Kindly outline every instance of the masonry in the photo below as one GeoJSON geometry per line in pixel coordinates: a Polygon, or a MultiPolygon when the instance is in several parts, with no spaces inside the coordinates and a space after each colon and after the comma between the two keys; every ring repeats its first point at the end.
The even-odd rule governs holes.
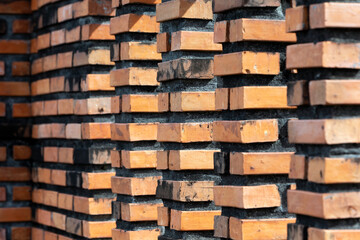
{"type": "Polygon", "coordinates": [[[360,239],[360,188],[359,151],[360,135],[360,76],[360,1],[305,0],[4,0],[0,3],[0,240],[60,240],[81,239],[145,240],[196,239],[272,240],[329,240],[360,239]]]}

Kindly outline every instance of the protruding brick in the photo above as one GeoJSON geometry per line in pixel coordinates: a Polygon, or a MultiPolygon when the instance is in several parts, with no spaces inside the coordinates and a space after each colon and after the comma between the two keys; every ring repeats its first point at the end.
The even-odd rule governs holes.
{"type": "Polygon", "coordinates": [[[220,206],[227,207],[231,207],[243,209],[249,209],[264,208],[277,207],[281,206],[281,201],[279,191],[276,185],[262,185],[258,186],[214,186],[214,199],[215,205],[220,206]]]}
{"type": "Polygon", "coordinates": [[[121,219],[125,221],[132,222],[153,221],[157,220],[158,214],[158,207],[160,207],[164,205],[161,203],[121,203],[121,219]]]}
{"type": "Polygon", "coordinates": [[[133,196],[146,196],[155,195],[158,182],[161,178],[160,176],[155,176],[139,178],[133,177],[121,177],[115,176],[117,177],[112,177],[111,180],[112,192],[114,193],[133,196]]]}
{"type": "Polygon", "coordinates": [[[254,7],[279,7],[281,3],[281,1],[279,0],[264,0],[259,2],[259,1],[252,0],[248,1],[228,0],[214,0],[214,12],[222,12],[228,10],[237,8],[254,7]]]}
{"type": "Polygon", "coordinates": [[[277,141],[278,137],[278,123],[276,119],[265,119],[263,120],[254,120],[232,121],[215,121],[213,124],[213,140],[217,142],[228,142],[245,143],[268,142],[272,142],[277,141]]]}
{"type": "Polygon", "coordinates": [[[158,125],[157,142],[178,142],[182,143],[199,142],[211,142],[213,138],[213,123],[162,123],[158,125]]]}
{"type": "Polygon", "coordinates": [[[214,56],[214,75],[219,76],[223,76],[241,74],[249,74],[272,75],[276,75],[280,73],[280,53],[257,52],[243,51],[245,52],[240,52],[218,55],[214,56]]]}
{"type": "Polygon", "coordinates": [[[334,229],[326,229],[308,228],[308,240],[319,240],[317,239],[325,240],[332,240],[351,239],[358,239],[360,236],[360,230],[354,229],[338,229],[340,230],[334,229]]]}
{"type": "Polygon", "coordinates": [[[130,68],[113,70],[110,73],[110,80],[111,86],[157,86],[160,84],[157,80],[157,72],[158,72],[156,68],[141,68],[134,67],[130,68]]]}
{"type": "Polygon", "coordinates": [[[156,44],[151,43],[133,42],[121,42],[121,47],[120,51],[121,55],[121,60],[147,60],[145,61],[154,60],[158,60],[158,61],[162,59],[161,53],[158,53],[156,44]]]}
{"type": "Polygon", "coordinates": [[[133,169],[152,168],[156,168],[157,162],[157,151],[150,150],[140,151],[132,151],[122,150],[121,153],[121,165],[128,169],[133,169]]]}
{"type": "Polygon", "coordinates": [[[176,171],[185,170],[213,170],[214,168],[214,162],[213,155],[214,157],[214,152],[218,152],[220,150],[171,150],[169,154],[169,169],[172,170],[178,170],[176,171]]]}
{"type": "Polygon", "coordinates": [[[145,95],[135,94],[125,95],[127,94],[122,95],[122,111],[125,112],[165,112],[169,110],[169,97],[168,93],[158,93],[160,94],[152,95],[145,95]]]}
{"type": "Polygon", "coordinates": [[[82,123],[81,125],[82,131],[81,129],[83,139],[89,139],[87,140],[94,139],[110,139],[111,137],[111,132],[110,127],[111,123],[82,123]]]}
{"type": "Polygon", "coordinates": [[[213,42],[214,37],[214,33],[212,32],[185,31],[180,31],[172,33],[171,38],[171,51],[180,51],[178,50],[185,51],[222,51],[222,45],[213,42]]]}
{"type": "Polygon", "coordinates": [[[179,231],[200,231],[213,230],[214,228],[214,217],[217,216],[221,215],[221,210],[195,211],[182,211],[171,209],[170,229],[173,229],[179,231]]]}
{"type": "Polygon", "coordinates": [[[110,34],[114,35],[116,34],[128,32],[154,33],[160,32],[159,31],[160,26],[156,21],[156,16],[141,15],[130,13],[131,14],[126,14],[115,17],[111,19],[110,28],[110,34]]]}
{"type": "Polygon", "coordinates": [[[307,30],[309,27],[309,16],[308,7],[304,6],[297,6],[299,7],[295,7],[286,9],[286,31],[289,32],[293,32],[307,30]]]}
{"type": "Polygon", "coordinates": [[[173,1],[164,2],[156,5],[156,20],[159,22],[163,22],[175,19],[182,18],[192,19],[213,20],[212,5],[212,1],[199,0],[195,1],[187,0],[171,0],[173,1]]]}
{"type": "Polygon", "coordinates": [[[170,39],[170,34],[166,32],[165,33],[161,33],[157,34],[157,51],[158,53],[162,53],[169,52],[171,48],[170,39]]]}
{"type": "Polygon", "coordinates": [[[170,101],[171,111],[175,112],[198,111],[215,111],[215,92],[172,92],[170,95],[170,101]]]}
{"type": "Polygon", "coordinates": [[[155,141],[157,138],[157,131],[158,133],[157,125],[159,124],[155,123],[114,123],[116,124],[111,124],[111,139],[117,141],[155,141]]]}

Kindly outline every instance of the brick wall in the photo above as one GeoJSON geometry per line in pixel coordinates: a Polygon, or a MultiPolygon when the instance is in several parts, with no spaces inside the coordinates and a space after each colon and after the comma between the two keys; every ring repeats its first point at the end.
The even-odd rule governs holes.
{"type": "Polygon", "coordinates": [[[248,0],[4,0],[0,2],[0,240],[47,240],[94,239],[134,240],[203,239],[266,240],[284,239],[295,240],[339,240],[360,238],[359,221],[359,171],[358,167],[360,125],[359,114],[359,49],[360,1],[248,0]]]}
{"type": "Polygon", "coordinates": [[[359,192],[358,166],[359,148],[359,131],[360,127],[359,112],[359,51],[359,21],[360,1],[305,1],[297,1],[298,7],[287,10],[287,32],[296,32],[298,39],[297,44],[288,46],[286,68],[291,69],[298,69],[295,80],[288,84],[289,91],[288,98],[291,105],[298,106],[298,120],[292,120],[288,122],[289,141],[296,145],[296,155],[292,158],[289,178],[297,179],[297,190],[288,191],[288,211],[297,214],[296,224],[289,225],[289,234],[288,239],[322,239],[326,240],[335,239],[356,239],[360,238],[358,206],[359,192]]]}
{"type": "Polygon", "coordinates": [[[10,2],[0,2],[0,239],[25,239],[30,239],[31,229],[31,150],[30,134],[31,132],[30,87],[30,63],[29,59],[30,47],[31,19],[30,1],[12,1],[10,2]]]}

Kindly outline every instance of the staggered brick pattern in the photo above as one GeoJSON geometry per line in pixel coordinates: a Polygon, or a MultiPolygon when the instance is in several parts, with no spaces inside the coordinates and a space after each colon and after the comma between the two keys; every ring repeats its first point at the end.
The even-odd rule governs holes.
{"type": "Polygon", "coordinates": [[[116,174],[111,168],[110,152],[113,147],[110,140],[110,125],[113,120],[113,111],[111,107],[115,89],[110,86],[110,71],[114,65],[110,60],[110,46],[114,38],[110,33],[110,17],[114,15],[110,0],[56,1],[39,1],[32,1],[33,31],[31,41],[31,78],[32,114],[33,118],[32,133],[33,142],[32,147],[33,160],[32,169],[32,179],[34,186],[32,194],[33,210],[33,220],[32,239],[111,239],[111,230],[116,225],[112,215],[112,202],[116,197],[111,191],[111,177],[116,174]]]}
{"type": "Polygon", "coordinates": [[[30,95],[30,83],[29,85],[30,65],[29,59],[30,48],[31,16],[30,1],[14,1],[12,2],[0,2],[0,239],[26,240],[30,239],[31,229],[31,158],[30,135],[31,126],[30,95]]]}
{"type": "Polygon", "coordinates": [[[223,53],[214,57],[214,75],[218,77],[218,87],[215,94],[216,98],[216,109],[221,111],[221,118],[213,124],[213,140],[220,143],[221,153],[215,153],[215,171],[221,175],[221,184],[214,187],[214,196],[215,206],[222,206],[222,215],[215,218],[215,237],[246,240],[257,239],[286,239],[287,233],[287,224],[295,222],[294,215],[287,213],[286,204],[286,191],[293,186],[288,178],[290,162],[294,149],[287,140],[286,124],[289,118],[295,117],[295,108],[289,107],[287,103],[287,92],[286,83],[290,75],[289,71],[285,71],[285,50],[287,44],[296,42],[296,34],[285,32],[285,18],[283,10],[290,6],[279,0],[261,1],[230,1],[214,0],[214,11],[216,15],[216,22],[214,31],[215,37],[214,41],[223,45],[223,53]]]}
{"type": "Polygon", "coordinates": [[[116,17],[111,19],[110,29],[111,33],[116,36],[116,40],[112,47],[112,59],[116,64],[116,70],[111,71],[111,86],[116,87],[117,109],[121,109],[121,114],[115,116],[115,122],[111,126],[111,138],[116,144],[116,149],[112,151],[112,165],[116,170],[116,176],[111,178],[112,192],[117,194],[117,200],[114,204],[114,215],[117,219],[117,226],[112,235],[114,240],[131,239],[156,239],[161,234],[161,230],[157,225],[157,209],[164,204],[155,197],[157,182],[162,177],[156,169],[158,156],[161,152],[156,144],[157,134],[157,122],[159,122],[160,113],[168,110],[167,95],[156,92],[159,85],[156,79],[157,69],[157,64],[161,59],[161,54],[156,51],[156,35],[159,31],[159,25],[156,21],[155,12],[158,1],[138,0],[124,0],[120,1],[113,1],[113,6],[116,11],[116,17]]]}
{"type": "Polygon", "coordinates": [[[252,240],[349,240],[360,239],[359,218],[360,96],[359,70],[360,66],[360,1],[305,0],[33,0],[2,0],[0,4],[0,240],[40,240],[103,239],[124,240],[217,239],[252,240]]]}
{"type": "Polygon", "coordinates": [[[288,239],[302,240],[306,239],[311,240],[320,239],[325,240],[360,239],[359,220],[359,176],[360,110],[358,106],[360,98],[359,63],[359,51],[360,5],[359,1],[305,1],[297,1],[297,7],[288,10],[286,14],[287,32],[296,32],[298,39],[297,44],[288,46],[286,66],[289,69],[297,69],[296,81],[289,83],[288,99],[291,105],[298,106],[298,120],[292,120],[288,122],[289,142],[296,144],[296,155],[292,158],[290,178],[297,179],[297,190],[290,190],[287,195],[288,201],[288,211],[297,214],[297,223],[289,226],[288,239]]]}

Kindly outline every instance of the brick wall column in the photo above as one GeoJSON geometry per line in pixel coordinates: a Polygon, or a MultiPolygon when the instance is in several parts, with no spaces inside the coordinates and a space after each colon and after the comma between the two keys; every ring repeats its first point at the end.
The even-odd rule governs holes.
{"type": "Polygon", "coordinates": [[[359,176],[360,110],[358,106],[360,102],[359,60],[360,32],[360,1],[297,1],[297,7],[289,9],[286,14],[287,32],[296,32],[298,40],[297,44],[288,46],[286,68],[291,69],[297,69],[296,80],[288,84],[288,98],[291,105],[298,106],[298,119],[289,121],[288,127],[289,135],[289,141],[296,144],[296,153],[291,162],[290,178],[297,179],[297,189],[288,191],[288,212],[297,214],[297,223],[290,225],[288,239],[300,240],[305,239],[311,240],[318,239],[330,240],[345,239],[360,239],[359,220],[359,176]]]}
{"type": "Polygon", "coordinates": [[[295,148],[287,141],[286,124],[289,118],[296,117],[295,108],[288,106],[286,82],[290,79],[290,72],[285,70],[285,51],[287,44],[296,42],[296,35],[285,31],[284,11],[289,5],[284,1],[276,0],[254,1],[234,1],[214,0],[214,9],[216,21],[214,31],[215,35],[214,42],[223,44],[223,54],[214,56],[214,75],[218,77],[218,86],[216,90],[216,109],[221,111],[221,118],[213,124],[213,141],[218,142],[221,149],[220,153],[215,153],[215,171],[222,176],[219,186],[214,187],[214,197],[215,205],[222,207],[222,215],[215,218],[215,237],[246,240],[255,239],[285,239],[287,234],[287,224],[295,222],[294,215],[287,213],[286,204],[286,190],[294,187],[288,177],[290,161],[295,148]]]}
{"type": "Polygon", "coordinates": [[[30,89],[30,65],[29,58],[30,48],[31,16],[30,1],[2,1],[0,4],[0,239],[26,240],[31,238],[31,161],[30,134],[31,130],[30,89]]]}
{"type": "Polygon", "coordinates": [[[215,206],[213,202],[213,186],[219,182],[219,177],[215,175],[213,158],[214,152],[220,151],[217,145],[213,143],[213,122],[220,117],[215,107],[215,92],[217,81],[213,74],[213,55],[222,51],[222,46],[213,42],[213,31],[214,25],[212,7],[212,1],[202,0],[176,0],[164,1],[157,5],[157,21],[161,23],[160,33],[157,38],[158,51],[162,53],[163,61],[159,65],[158,80],[161,84],[161,91],[169,94],[169,112],[164,120],[158,127],[158,141],[166,152],[158,161],[158,169],[162,170],[163,178],[159,183],[157,190],[157,197],[163,199],[164,207],[159,210],[158,224],[165,227],[165,233],[160,239],[213,239],[214,217],[221,214],[220,208],[215,206]]]}
{"type": "Polygon", "coordinates": [[[31,69],[32,77],[31,88],[33,125],[32,129],[33,147],[33,216],[34,226],[31,239],[111,239],[111,230],[116,224],[112,217],[111,203],[116,197],[111,191],[111,177],[116,174],[111,168],[110,150],[115,146],[110,141],[110,124],[113,120],[111,104],[111,97],[115,94],[114,88],[110,86],[110,71],[114,64],[110,60],[110,43],[115,39],[110,34],[110,18],[113,14],[110,0],[56,1],[44,0],[32,1],[34,29],[31,42],[31,69]]]}
{"type": "Polygon", "coordinates": [[[161,54],[156,52],[156,35],[159,31],[159,25],[156,21],[155,13],[157,0],[153,1],[141,0],[123,0],[121,1],[113,1],[113,6],[116,11],[116,17],[111,19],[111,34],[116,35],[116,42],[112,47],[112,59],[116,64],[116,69],[111,72],[111,85],[116,88],[116,109],[122,113],[115,115],[115,122],[111,127],[111,137],[116,146],[112,153],[112,164],[116,171],[116,176],[112,178],[112,191],[117,194],[117,199],[114,203],[114,214],[117,220],[117,225],[112,234],[113,240],[130,239],[143,239],[156,240],[161,233],[161,229],[157,224],[157,208],[163,206],[161,199],[155,198],[157,182],[161,177],[161,173],[156,169],[158,156],[162,153],[160,146],[156,143],[157,135],[157,125],[162,119],[162,113],[168,110],[168,96],[158,92],[159,84],[156,79],[157,73],[157,63],[161,61],[161,54]]]}

